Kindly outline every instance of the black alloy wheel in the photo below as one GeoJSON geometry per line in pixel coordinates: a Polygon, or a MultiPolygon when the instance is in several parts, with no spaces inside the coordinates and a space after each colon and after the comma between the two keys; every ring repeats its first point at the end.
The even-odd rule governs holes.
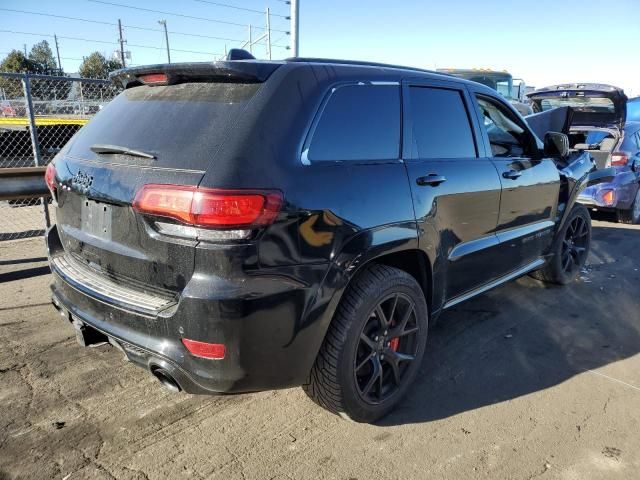
{"type": "Polygon", "coordinates": [[[586,263],[590,251],[591,235],[591,220],[588,211],[584,205],[576,204],[569,213],[564,224],[557,233],[549,252],[548,259],[544,266],[540,269],[531,273],[534,278],[546,282],[562,285],[566,285],[574,281],[586,263]]]}
{"type": "Polygon", "coordinates": [[[585,262],[588,253],[589,239],[589,226],[587,220],[580,216],[575,216],[570,222],[565,234],[562,244],[561,257],[561,263],[563,272],[570,275],[582,268],[585,262]]]}
{"type": "Polygon", "coordinates": [[[416,311],[415,304],[410,297],[401,293],[394,293],[378,303],[371,313],[361,333],[354,361],[354,374],[358,392],[364,401],[371,404],[378,404],[388,399],[396,393],[402,385],[405,379],[409,364],[415,360],[418,344],[419,325],[416,319],[416,311]]]}
{"type": "Polygon", "coordinates": [[[309,397],[320,406],[343,417],[359,422],[373,422],[390,412],[408,391],[420,369],[426,345],[429,314],[423,290],[414,277],[405,271],[386,265],[373,264],[366,267],[354,278],[345,292],[335,313],[308,379],[303,388],[309,397]]]}

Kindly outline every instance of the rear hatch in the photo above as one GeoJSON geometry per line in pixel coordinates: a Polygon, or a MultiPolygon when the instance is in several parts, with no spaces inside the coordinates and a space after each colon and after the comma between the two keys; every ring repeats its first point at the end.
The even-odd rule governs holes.
{"type": "Polygon", "coordinates": [[[222,143],[266,78],[278,66],[235,62],[198,65],[175,65],[124,70],[114,76],[126,89],[94,117],[60,153],[55,160],[58,229],[67,260],[75,263],[74,267],[88,269],[137,290],[167,296],[174,296],[182,290],[193,274],[197,238],[178,238],[161,234],[148,219],[136,212],[132,206],[137,193],[146,184],[197,186],[222,143]]]}
{"type": "Polygon", "coordinates": [[[612,86],[601,84],[586,84],[566,84],[547,87],[528,94],[528,98],[532,101],[534,113],[543,112],[554,108],[567,106],[572,108],[573,112],[572,126],[585,126],[623,129],[626,120],[627,108],[627,98],[622,89],[612,86]]]}

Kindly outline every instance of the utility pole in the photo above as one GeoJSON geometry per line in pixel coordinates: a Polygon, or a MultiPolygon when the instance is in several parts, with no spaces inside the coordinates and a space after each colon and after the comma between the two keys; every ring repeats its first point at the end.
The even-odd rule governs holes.
{"type": "Polygon", "coordinates": [[[166,47],[167,55],[167,59],[169,64],[171,63],[170,52],[169,41],[166,18],[165,20],[159,20],[158,23],[162,25],[163,25],[165,36],[166,47]]]}
{"type": "Polygon", "coordinates": [[[272,60],[272,52],[271,37],[270,16],[270,10],[268,6],[266,9],[266,28],[267,42],[268,56],[269,60],[272,60]]]}
{"type": "Polygon", "coordinates": [[[253,45],[252,30],[252,26],[253,25],[249,24],[249,37],[248,44],[250,53],[253,53],[253,45]]]}
{"type": "Polygon", "coordinates": [[[56,51],[57,55],[58,65],[59,74],[62,74],[62,69],[60,56],[59,47],[57,36],[58,35],[54,34],[54,38],[56,51]]]}
{"type": "Polygon", "coordinates": [[[290,34],[291,36],[291,48],[293,57],[299,57],[299,0],[290,0],[291,14],[290,12],[291,22],[290,34]]]}
{"type": "Polygon", "coordinates": [[[119,38],[122,67],[126,67],[125,57],[124,46],[125,41],[123,38],[123,34],[121,21],[119,18],[118,20],[119,38]]]}
{"type": "Polygon", "coordinates": [[[26,43],[23,44],[24,51],[24,55],[26,58],[27,54],[27,47],[26,43]]]}

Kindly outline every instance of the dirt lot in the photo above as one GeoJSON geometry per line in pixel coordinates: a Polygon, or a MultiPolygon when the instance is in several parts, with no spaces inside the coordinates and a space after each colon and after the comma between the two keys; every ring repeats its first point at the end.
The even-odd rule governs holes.
{"type": "Polygon", "coordinates": [[[595,221],[593,249],[587,270],[575,284],[565,288],[548,287],[527,277],[497,289],[444,314],[440,323],[431,331],[421,378],[399,410],[376,426],[348,423],[315,407],[299,389],[226,397],[202,397],[168,393],[146,372],[123,362],[121,354],[110,347],[83,349],[76,345],[71,326],[61,320],[49,304],[49,277],[40,240],[0,243],[0,478],[120,478],[318,479],[420,478],[563,479],[638,479],[640,473],[640,228],[595,221]]]}

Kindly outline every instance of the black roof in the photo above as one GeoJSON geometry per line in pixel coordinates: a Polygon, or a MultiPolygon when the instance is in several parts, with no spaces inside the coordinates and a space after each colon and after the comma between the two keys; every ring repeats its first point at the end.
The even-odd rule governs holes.
{"type": "Polygon", "coordinates": [[[126,88],[141,84],[138,77],[143,74],[162,72],[167,73],[169,77],[168,83],[182,83],[187,77],[191,81],[225,81],[264,82],[275,70],[284,65],[293,66],[297,64],[316,65],[322,66],[327,65],[338,67],[357,67],[377,69],[382,69],[388,72],[404,72],[422,74],[436,78],[451,80],[461,83],[475,83],[446,73],[413,67],[365,61],[308,57],[294,57],[275,61],[249,59],[243,60],[226,60],[214,62],[197,62],[162,64],[132,67],[118,70],[111,73],[110,77],[112,81],[126,88]]]}
{"type": "Polygon", "coordinates": [[[403,66],[392,64],[388,64],[376,62],[351,60],[335,59],[311,57],[291,57],[284,60],[285,62],[292,63],[304,63],[327,64],[341,65],[358,66],[368,66],[372,67],[396,69],[418,72],[425,73],[429,73],[443,75],[443,73],[425,69],[421,69],[416,67],[403,66]]]}

